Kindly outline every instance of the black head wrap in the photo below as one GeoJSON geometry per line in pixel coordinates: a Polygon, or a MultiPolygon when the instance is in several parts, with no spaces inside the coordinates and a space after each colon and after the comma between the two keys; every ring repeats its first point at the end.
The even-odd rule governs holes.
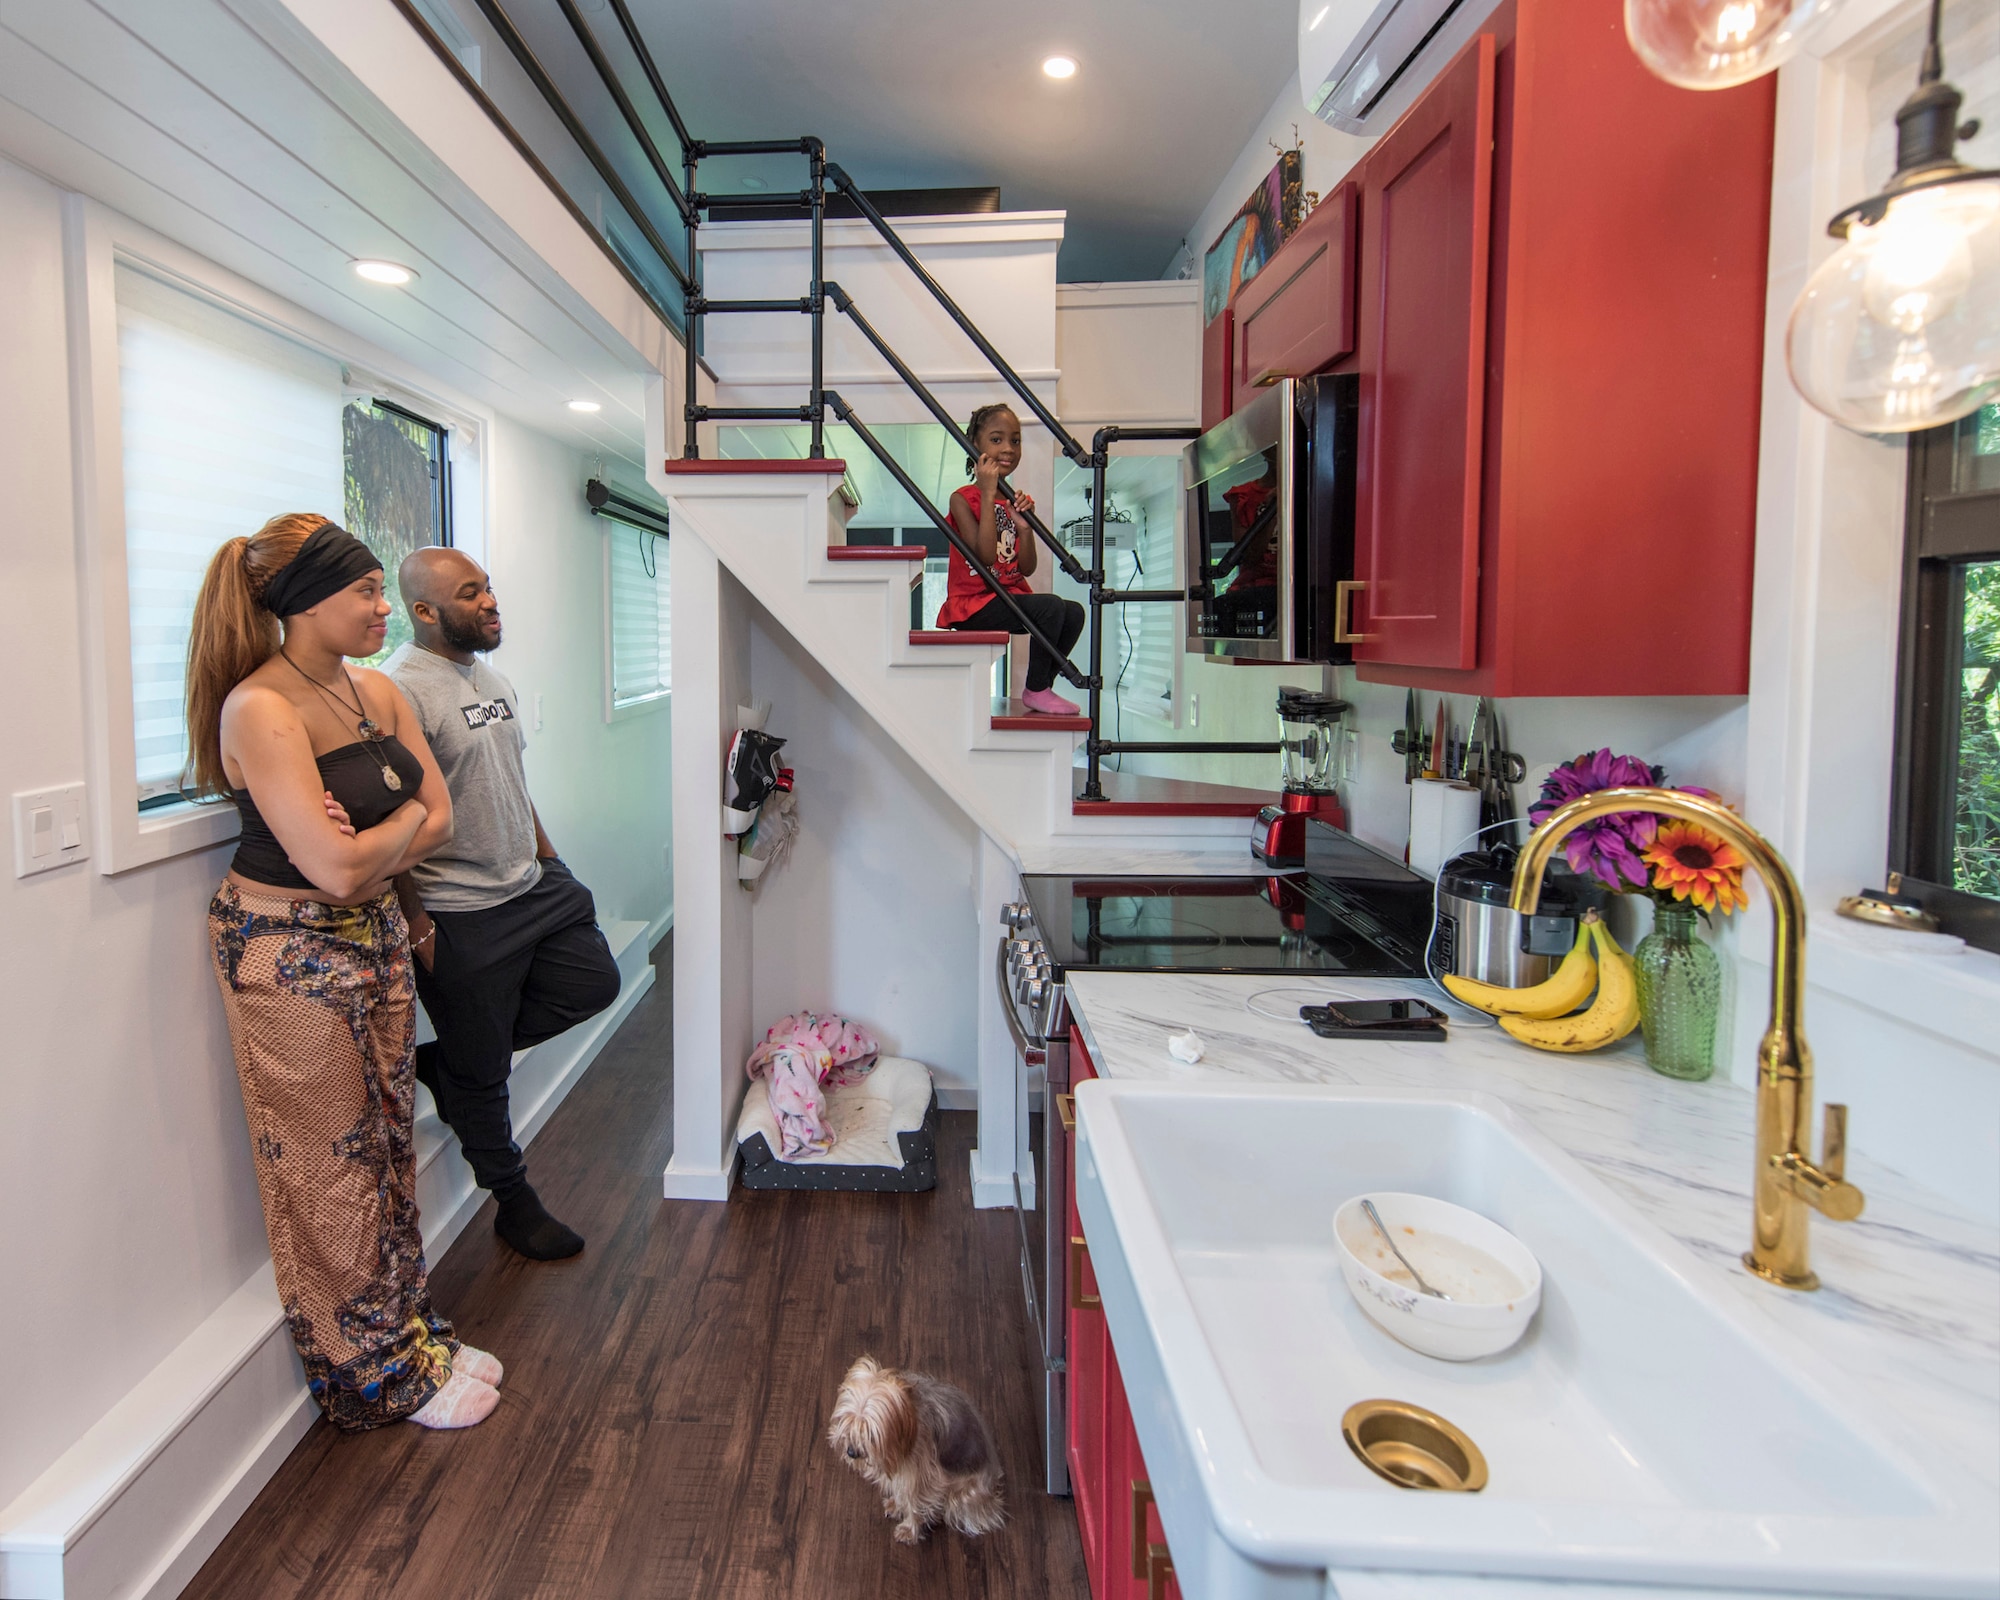
{"type": "Polygon", "coordinates": [[[320,527],[307,538],[294,557],[271,578],[261,595],[261,603],[281,619],[302,612],[384,565],[364,543],[330,521],[320,527]]]}

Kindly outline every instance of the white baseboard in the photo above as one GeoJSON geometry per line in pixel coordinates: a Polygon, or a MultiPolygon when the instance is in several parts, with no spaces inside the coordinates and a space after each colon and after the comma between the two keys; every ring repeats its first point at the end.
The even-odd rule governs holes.
{"type": "Polygon", "coordinates": [[[985,1175],[981,1167],[979,1150],[975,1147],[970,1153],[970,1181],[974,1209],[1016,1209],[1018,1204],[1024,1204],[1031,1210],[1035,1204],[1035,1181],[1032,1172],[1020,1174],[1020,1191],[1017,1197],[1014,1174],[1009,1172],[993,1177],[985,1175]]]}
{"type": "MultiPolygon", "coordinates": [[[[0,1600],[171,1600],[184,1588],[313,1422],[316,1414],[284,1322],[268,1261],[10,1505],[0,1510],[0,1600]]],[[[615,1005],[589,1022],[516,1058],[513,1091],[516,1139],[526,1147],[653,982],[648,922],[611,923],[605,930],[624,979],[615,1005]]],[[[427,1255],[440,1257],[484,1201],[453,1141],[432,1116],[421,1120],[417,1129],[418,1185],[427,1255]]]]}
{"type": "Polygon", "coordinates": [[[737,1167],[733,1142],[729,1152],[731,1158],[727,1166],[684,1163],[678,1151],[671,1159],[663,1174],[663,1195],[668,1200],[727,1201],[734,1185],[737,1167]]]}
{"type": "Polygon", "coordinates": [[[939,1084],[935,1089],[940,1111],[978,1110],[979,1090],[973,1085],[959,1086],[939,1084]]]}

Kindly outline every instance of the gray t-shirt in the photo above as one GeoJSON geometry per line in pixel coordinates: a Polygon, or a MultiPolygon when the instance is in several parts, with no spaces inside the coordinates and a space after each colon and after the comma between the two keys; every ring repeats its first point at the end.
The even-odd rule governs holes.
{"type": "Polygon", "coordinates": [[[525,738],[516,714],[518,699],[510,682],[478,657],[466,667],[412,644],[403,645],[383,666],[410,701],[444,777],[454,806],[453,841],[411,871],[427,909],[451,912],[479,910],[502,904],[534,886],[540,877],[533,812],[522,763],[525,738]]]}

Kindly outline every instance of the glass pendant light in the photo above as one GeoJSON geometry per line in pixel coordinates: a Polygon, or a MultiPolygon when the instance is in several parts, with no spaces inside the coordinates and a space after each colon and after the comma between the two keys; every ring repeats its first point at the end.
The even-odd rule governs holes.
{"type": "Polygon", "coordinates": [[[1631,47],[1653,74],[1677,86],[1699,90],[1722,89],[1743,83],[1773,70],[1795,54],[1806,36],[1837,10],[1842,0],[1625,0],[1625,27],[1631,47]]]}
{"type": "Polygon", "coordinates": [[[1883,192],[1840,212],[1828,232],[1846,243],[1812,274],[1793,308],[1787,335],[1787,360],[1793,383],[1808,403],[1842,425],[1867,434],[1924,430],[1966,416],[2000,394],[2000,171],[1975,169],[1955,159],[1955,142],[1977,133],[1977,122],[1957,125],[1963,95],[1943,79],[1940,31],[1942,0],[1932,0],[1930,31],[1916,91],[1897,112],[1897,169],[1883,192]]]}

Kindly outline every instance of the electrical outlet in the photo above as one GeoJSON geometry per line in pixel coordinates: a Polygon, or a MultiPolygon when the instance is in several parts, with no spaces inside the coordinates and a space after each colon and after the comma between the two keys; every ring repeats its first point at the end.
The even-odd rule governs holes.
{"type": "Polygon", "coordinates": [[[1199,728],[1199,694],[1190,694],[1188,698],[1189,704],[1189,717],[1190,727],[1199,728]]]}
{"type": "Polygon", "coordinates": [[[13,797],[13,810],[16,877],[27,877],[86,859],[89,853],[84,811],[85,789],[81,783],[57,789],[16,793],[13,797]]]}

